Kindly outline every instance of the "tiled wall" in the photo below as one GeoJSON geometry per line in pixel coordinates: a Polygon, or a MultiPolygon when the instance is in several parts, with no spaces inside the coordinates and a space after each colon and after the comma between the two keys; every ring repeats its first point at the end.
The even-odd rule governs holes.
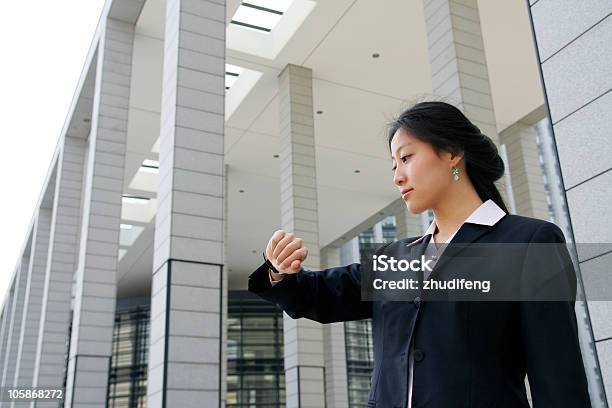
{"type": "MultiPolygon", "coordinates": [[[[546,91],[575,240],[578,245],[585,243],[599,243],[600,251],[579,258],[587,299],[593,289],[594,271],[597,265],[603,262],[609,266],[612,254],[609,250],[612,244],[612,187],[612,142],[612,53],[612,0],[575,1],[565,0],[530,0],[531,13],[546,91]]],[[[608,402],[612,403],[612,301],[589,301],[589,308],[597,352],[608,402]]]]}

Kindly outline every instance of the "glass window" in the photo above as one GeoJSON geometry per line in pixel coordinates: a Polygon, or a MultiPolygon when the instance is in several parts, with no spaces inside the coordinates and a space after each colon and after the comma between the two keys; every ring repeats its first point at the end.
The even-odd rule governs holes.
{"type": "Polygon", "coordinates": [[[133,308],[117,311],[115,315],[115,322],[113,334],[111,365],[109,373],[109,384],[108,407],[115,408],[146,408],[146,393],[149,335],[149,315],[150,311],[148,305],[142,305],[133,308]]]}
{"type": "Polygon", "coordinates": [[[228,320],[227,407],[285,407],[285,392],[282,312],[273,305],[245,291],[230,291],[228,305],[228,320]]]}
{"type": "Polygon", "coordinates": [[[348,392],[349,400],[349,407],[361,407],[366,405],[370,390],[371,374],[373,366],[373,347],[372,340],[371,319],[365,320],[345,322],[345,343],[347,359],[348,392]]]}
{"type": "MultiPolygon", "coordinates": [[[[346,352],[349,407],[361,407],[366,405],[370,390],[371,376],[373,365],[373,347],[371,319],[366,320],[345,322],[345,346],[346,352]]],[[[382,243],[374,241],[373,228],[369,228],[358,236],[360,258],[362,263],[370,261],[374,252],[382,243]]],[[[388,216],[382,222],[382,235],[384,243],[396,241],[396,221],[394,216],[388,216]]]]}

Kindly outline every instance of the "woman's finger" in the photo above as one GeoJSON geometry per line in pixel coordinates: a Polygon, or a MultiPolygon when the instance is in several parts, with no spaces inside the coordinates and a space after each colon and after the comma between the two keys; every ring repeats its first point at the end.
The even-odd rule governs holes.
{"type": "Polygon", "coordinates": [[[296,260],[291,263],[291,267],[290,269],[291,273],[296,273],[300,271],[302,262],[300,260],[296,260]]]}
{"type": "Polygon", "coordinates": [[[272,258],[272,259],[276,260],[277,259],[279,254],[280,254],[287,244],[293,240],[294,236],[292,233],[287,233],[276,245],[273,249],[272,258]]]}
{"type": "Polygon", "coordinates": [[[303,244],[302,240],[299,238],[294,238],[293,241],[289,242],[276,258],[276,260],[279,265],[281,264],[290,256],[297,250],[301,248],[303,244]]]}
{"type": "Polygon", "coordinates": [[[266,249],[266,258],[270,260],[272,260],[273,252],[274,249],[280,240],[285,236],[286,232],[286,231],[282,230],[279,230],[275,231],[268,242],[266,249]]]}
{"type": "Polygon", "coordinates": [[[298,266],[298,272],[299,270],[299,265],[301,265],[301,262],[305,260],[307,256],[308,252],[308,247],[302,247],[294,252],[282,262],[279,264],[280,270],[289,269],[294,270],[294,262],[298,261],[300,263],[298,266]]]}

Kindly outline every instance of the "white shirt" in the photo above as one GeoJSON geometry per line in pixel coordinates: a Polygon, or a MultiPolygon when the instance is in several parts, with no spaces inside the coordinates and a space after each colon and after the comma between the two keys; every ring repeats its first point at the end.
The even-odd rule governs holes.
{"type": "MultiPolygon", "coordinates": [[[[492,226],[496,224],[499,220],[505,216],[505,211],[498,206],[493,200],[489,199],[476,208],[471,214],[462,224],[444,243],[447,244],[453,239],[463,224],[469,223],[492,226]]],[[[407,247],[422,241],[429,235],[431,235],[430,243],[435,245],[428,245],[425,251],[425,255],[429,258],[434,258],[432,263],[433,267],[446,247],[444,244],[440,249],[436,248],[434,237],[437,227],[435,218],[423,236],[407,244],[407,247]]],[[[414,367],[414,360],[413,356],[414,346],[411,341],[409,357],[409,379],[408,402],[408,408],[412,408],[413,369],[414,367]]]]}

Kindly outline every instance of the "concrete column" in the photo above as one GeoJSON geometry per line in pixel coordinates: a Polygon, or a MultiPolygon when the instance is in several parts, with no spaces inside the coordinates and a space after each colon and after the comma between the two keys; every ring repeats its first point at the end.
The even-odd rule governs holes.
{"type": "Polygon", "coordinates": [[[50,230],[51,226],[51,209],[45,208],[40,208],[34,224],[33,237],[30,260],[30,265],[26,291],[27,295],[25,302],[17,355],[17,363],[14,382],[16,386],[32,386],[33,380],[34,367],[39,330],[45,274],[48,255],[50,230]]]}
{"type": "Polygon", "coordinates": [[[509,168],[512,179],[512,190],[517,214],[546,220],[550,218],[542,170],[539,159],[539,152],[536,137],[536,132],[534,127],[526,123],[518,122],[501,131],[500,138],[501,143],[505,144],[509,168]]]}
{"type": "MultiPolygon", "coordinates": [[[[312,86],[312,73],[310,69],[294,65],[287,65],[279,76],[280,126],[281,222],[282,228],[303,239],[310,251],[303,268],[319,271],[321,265],[319,250],[314,128],[312,86]]],[[[286,407],[323,407],[325,403],[324,391],[325,383],[323,349],[323,332],[320,324],[304,319],[294,320],[284,313],[284,322],[286,389],[286,407]]]]}
{"type": "Polygon", "coordinates": [[[552,133],[552,129],[548,120],[541,120],[533,124],[538,138],[539,147],[543,160],[543,172],[546,177],[546,186],[548,198],[550,199],[550,206],[554,221],[562,230],[565,236],[567,242],[571,242],[573,236],[568,215],[567,205],[565,201],[565,192],[561,175],[559,165],[554,137],[552,133]]]}
{"type": "MultiPolygon", "coordinates": [[[[331,408],[348,407],[348,398],[346,356],[344,322],[323,325],[324,362],[325,360],[325,389],[326,407],[331,408]]],[[[342,265],[340,247],[328,247],[322,252],[323,268],[329,268],[342,265]]]]}
{"type": "MultiPolygon", "coordinates": [[[[7,351],[8,342],[10,335],[10,322],[12,313],[12,309],[14,300],[15,286],[15,280],[10,284],[10,288],[6,298],[5,304],[3,305],[2,320],[1,334],[0,341],[0,381],[6,365],[8,352],[7,351]]],[[[0,407],[2,404],[0,401],[0,407]]]]}
{"type": "Polygon", "coordinates": [[[393,210],[396,221],[396,237],[398,240],[405,239],[409,237],[417,237],[422,235],[422,219],[421,214],[412,214],[408,209],[404,201],[399,199],[393,210]]]}
{"type": "Polygon", "coordinates": [[[112,338],[115,314],[116,294],[116,271],[118,259],[119,236],[129,101],[134,26],[108,17],[98,47],[92,126],[88,142],[88,153],[83,195],[82,220],[78,264],[75,279],[75,294],[66,387],[66,406],[92,405],[105,406],[107,398],[108,373],[112,351],[112,338]]]}
{"type": "MultiPolygon", "coordinates": [[[[59,155],[51,220],[49,243],[45,273],[33,378],[33,386],[62,388],[66,369],[67,345],[69,332],[72,289],[72,282],[77,260],[81,201],[83,164],[86,147],[84,139],[66,136],[63,141],[63,147],[59,155]]],[[[44,406],[59,406],[55,403],[44,406]]],[[[42,406],[40,402],[36,406],[42,406]]]]}
{"type": "MultiPolygon", "coordinates": [[[[12,311],[8,328],[9,334],[6,349],[7,354],[2,374],[2,387],[10,387],[14,386],[14,379],[17,360],[17,354],[19,346],[19,337],[21,329],[26,293],[28,272],[30,259],[29,249],[23,255],[15,277],[15,290],[13,300],[12,311]]],[[[9,406],[10,403],[3,402],[3,406],[9,406]]]]}
{"type": "MultiPolygon", "coordinates": [[[[437,97],[444,97],[461,109],[472,122],[499,147],[500,143],[492,100],[477,0],[423,0],[431,66],[433,94],[437,97]]],[[[496,185],[504,201],[508,204],[509,198],[502,178],[496,185]]]]}
{"type": "Polygon", "coordinates": [[[383,239],[382,222],[378,222],[373,225],[373,227],[372,225],[374,242],[377,243],[383,243],[383,239]]]}
{"type": "Polygon", "coordinates": [[[359,237],[355,236],[350,240],[343,244],[340,250],[341,264],[346,265],[353,263],[359,263],[361,260],[359,241],[359,237]]]}
{"type": "Polygon", "coordinates": [[[498,142],[496,123],[493,107],[479,16],[477,0],[424,0],[424,4],[432,77],[432,87],[434,95],[448,97],[489,137],[498,142]]]}
{"type": "Polygon", "coordinates": [[[151,326],[147,397],[149,407],[222,406],[225,398],[222,392],[224,382],[222,332],[223,273],[224,150],[225,46],[225,2],[221,0],[195,2],[168,0],[166,4],[166,16],[160,133],[158,209],[156,219],[151,307],[151,326]]]}

